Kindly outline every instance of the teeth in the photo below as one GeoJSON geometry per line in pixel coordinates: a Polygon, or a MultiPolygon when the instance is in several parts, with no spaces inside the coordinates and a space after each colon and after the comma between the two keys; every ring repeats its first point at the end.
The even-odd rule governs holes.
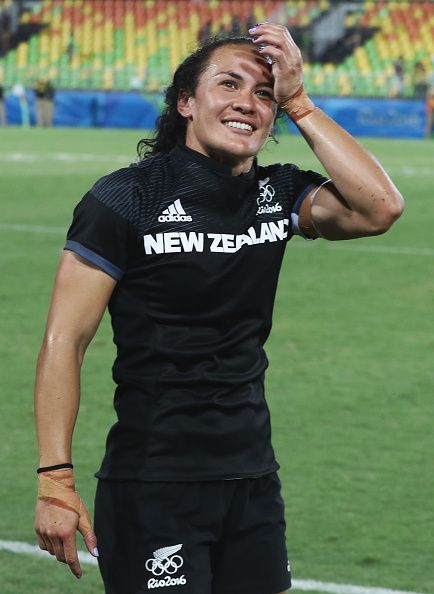
{"type": "Polygon", "coordinates": [[[231,127],[245,130],[252,131],[254,131],[253,130],[252,126],[248,124],[235,121],[230,121],[228,122],[224,122],[225,125],[231,127]]]}

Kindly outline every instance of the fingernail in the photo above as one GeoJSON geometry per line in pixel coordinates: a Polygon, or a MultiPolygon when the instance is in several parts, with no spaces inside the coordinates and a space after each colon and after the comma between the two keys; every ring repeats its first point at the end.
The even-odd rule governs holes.
{"type": "Polygon", "coordinates": [[[256,29],[256,27],[253,27],[249,29],[248,32],[250,33],[254,33],[256,29]]]}
{"type": "Polygon", "coordinates": [[[99,557],[99,552],[97,547],[96,547],[94,548],[93,549],[93,553],[95,557],[99,557]]]}

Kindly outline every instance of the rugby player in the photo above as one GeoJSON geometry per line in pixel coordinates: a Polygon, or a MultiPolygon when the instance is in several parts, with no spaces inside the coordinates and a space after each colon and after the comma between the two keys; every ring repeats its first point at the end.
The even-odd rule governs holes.
{"type": "Polygon", "coordinates": [[[251,38],[216,40],[195,51],[178,68],[166,95],[166,104],[154,138],[139,142],[141,162],[100,178],[76,207],[57,274],[45,335],[38,362],[35,401],[39,451],[39,488],[35,524],[39,546],[69,566],[76,578],[82,575],[76,548],[76,529],[80,531],[90,552],[97,557],[107,594],[133,594],[155,590],[187,594],[279,594],[290,588],[290,573],[285,541],[284,508],[272,445],[269,414],[264,395],[264,374],[268,364],[263,346],[270,332],[277,281],[286,243],[295,233],[309,239],[348,239],[384,233],[403,212],[403,199],[379,163],[359,143],[315,106],[304,90],[301,53],[285,27],[264,22],[250,30],[251,38]],[[80,366],[107,305],[111,315],[117,354],[112,373],[117,386],[114,403],[118,419],[108,434],[105,456],[99,468],[94,531],[86,508],[75,489],[71,452],[73,429],[78,411],[80,366]],[[328,178],[290,163],[261,167],[255,157],[270,135],[279,110],[291,117],[327,172],[328,178]]]}

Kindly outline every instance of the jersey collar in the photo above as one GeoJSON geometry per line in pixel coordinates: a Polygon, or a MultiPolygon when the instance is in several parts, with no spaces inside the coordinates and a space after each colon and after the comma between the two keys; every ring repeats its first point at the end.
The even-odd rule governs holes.
{"type": "Polygon", "coordinates": [[[232,171],[230,166],[219,162],[180,143],[178,143],[171,152],[171,154],[183,160],[193,161],[202,166],[210,171],[221,173],[228,175],[234,180],[235,179],[242,181],[250,182],[255,178],[257,166],[257,160],[255,156],[252,167],[249,172],[241,174],[237,176],[232,176],[232,171]]]}

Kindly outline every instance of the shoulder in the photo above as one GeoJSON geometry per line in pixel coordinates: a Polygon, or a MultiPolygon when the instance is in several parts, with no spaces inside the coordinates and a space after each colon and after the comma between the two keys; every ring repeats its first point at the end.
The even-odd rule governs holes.
{"type": "Polygon", "coordinates": [[[134,186],[136,182],[134,173],[134,169],[133,165],[128,167],[122,168],[104,176],[97,180],[90,191],[94,196],[103,202],[109,201],[113,195],[118,194],[121,192],[128,193],[134,186]]]}
{"type": "Polygon", "coordinates": [[[115,171],[99,179],[90,190],[89,194],[98,201],[116,212],[116,213],[129,219],[134,218],[130,212],[133,204],[137,199],[137,184],[134,173],[133,167],[129,166],[115,171]]]}
{"type": "Polygon", "coordinates": [[[304,170],[293,164],[289,163],[283,164],[278,163],[271,165],[258,168],[259,183],[266,183],[272,186],[279,192],[283,194],[292,206],[297,205],[306,197],[311,190],[322,185],[328,178],[317,172],[310,170],[304,170]]]}
{"type": "Polygon", "coordinates": [[[280,183],[287,188],[294,188],[296,191],[308,186],[318,186],[328,179],[322,174],[312,170],[304,170],[291,163],[282,164],[278,163],[264,167],[258,167],[258,174],[262,180],[266,176],[275,183],[280,183]]]}
{"type": "Polygon", "coordinates": [[[297,181],[305,179],[306,180],[313,181],[318,180],[320,184],[323,182],[319,181],[325,179],[323,175],[312,170],[303,170],[296,165],[291,163],[280,164],[282,163],[278,163],[266,166],[260,166],[258,169],[259,178],[268,177],[275,179],[287,180],[290,179],[297,181]]]}
{"type": "Polygon", "coordinates": [[[132,163],[127,167],[122,168],[102,177],[96,182],[91,190],[94,195],[102,198],[113,191],[121,189],[127,192],[135,187],[142,185],[144,181],[149,180],[149,175],[165,171],[169,166],[169,155],[158,154],[150,157],[136,163],[132,163]]]}
{"type": "Polygon", "coordinates": [[[154,215],[162,198],[172,187],[177,177],[177,169],[174,165],[170,155],[162,154],[157,154],[124,168],[115,171],[99,179],[88,193],[96,200],[136,225],[145,225],[154,215]]]}
{"type": "Polygon", "coordinates": [[[140,204],[146,197],[152,184],[156,174],[159,175],[162,169],[161,164],[165,160],[163,155],[157,155],[148,158],[138,163],[132,163],[130,166],[119,169],[98,179],[89,192],[95,198],[106,206],[110,207],[118,213],[130,219],[135,217],[133,211],[138,208],[140,204]]]}

